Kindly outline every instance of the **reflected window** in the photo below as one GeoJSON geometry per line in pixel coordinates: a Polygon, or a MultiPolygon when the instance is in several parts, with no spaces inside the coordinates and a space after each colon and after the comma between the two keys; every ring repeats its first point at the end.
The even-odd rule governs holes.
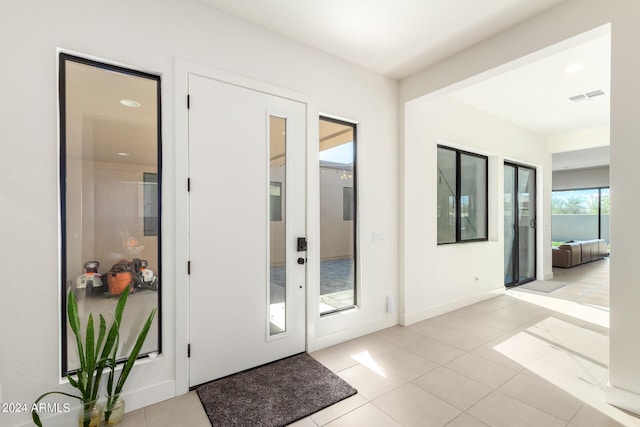
{"type": "Polygon", "coordinates": [[[282,182],[270,182],[270,221],[282,221],[282,182]]]}
{"type": "Polygon", "coordinates": [[[356,124],[325,118],[320,118],[320,139],[319,143],[320,173],[320,314],[328,314],[356,306],[356,224],[357,214],[356,145],[356,124]]]}
{"type": "Polygon", "coordinates": [[[349,221],[353,220],[353,187],[343,187],[343,221],[349,221]]]}
{"type": "MultiPolygon", "coordinates": [[[[131,346],[146,317],[155,308],[159,308],[161,281],[161,176],[160,76],[153,75],[61,53],[59,64],[61,225],[62,257],[61,276],[62,312],[66,313],[66,301],[69,291],[77,296],[81,325],[85,328],[90,312],[96,320],[101,313],[110,325],[119,295],[129,286],[130,291],[121,326],[119,356],[126,357],[131,351],[131,346]]],[[[62,320],[62,369],[63,375],[79,367],[76,345],[65,315],[62,320]]],[[[140,353],[144,355],[161,350],[160,317],[159,311],[140,353]]]]}

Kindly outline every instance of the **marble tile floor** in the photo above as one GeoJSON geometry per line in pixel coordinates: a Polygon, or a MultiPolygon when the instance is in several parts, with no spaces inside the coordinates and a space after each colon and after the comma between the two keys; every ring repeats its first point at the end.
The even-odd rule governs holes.
{"type": "MultiPolygon", "coordinates": [[[[295,423],[294,427],[339,426],[456,426],[562,426],[575,427],[640,426],[640,418],[607,404],[605,394],[608,372],[608,259],[565,270],[554,270],[554,281],[566,282],[565,286],[551,293],[510,289],[503,295],[405,327],[396,326],[313,353],[314,357],[358,389],[358,394],[295,423]]],[[[182,396],[128,413],[123,427],[210,426],[195,391],[182,396]]]]}

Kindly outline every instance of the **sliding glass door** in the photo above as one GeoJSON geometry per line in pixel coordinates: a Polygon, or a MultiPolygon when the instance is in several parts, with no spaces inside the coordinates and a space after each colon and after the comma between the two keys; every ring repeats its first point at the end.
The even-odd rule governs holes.
{"type": "Polygon", "coordinates": [[[504,259],[505,263],[504,282],[506,286],[515,286],[535,280],[536,262],[536,176],[534,168],[506,162],[504,168],[504,259]]]}

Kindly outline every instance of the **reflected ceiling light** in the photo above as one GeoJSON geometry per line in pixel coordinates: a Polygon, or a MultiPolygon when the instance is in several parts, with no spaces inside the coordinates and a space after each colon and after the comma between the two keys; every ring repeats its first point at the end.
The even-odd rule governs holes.
{"type": "Polygon", "coordinates": [[[138,102],[133,100],[127,99],[123,99],[119,101],[122,105],[133,108],[137,108],[141,107],[141,103],[138,102]]]}
{"type": "Polygon", "coordinates": [[[127,157],[131,156],[131,153],[125,152],[118,152],[117,154],[120,156],[127,157]]]}
{"type": "Polygon", "coordinates": [[[576,63],[569,66],[564,70],[566,74],[571,75],[571,74],[575,74],[583,70],[583,66],[580,64],[576,63]]]}

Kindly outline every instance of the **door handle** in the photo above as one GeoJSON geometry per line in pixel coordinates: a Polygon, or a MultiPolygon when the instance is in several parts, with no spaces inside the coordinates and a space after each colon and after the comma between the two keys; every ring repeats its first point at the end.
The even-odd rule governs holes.
{"type": "Polygon", "coordinates": [[[305,258],[301,257],[300,256],[297,260],[297,263],[300,265],[304,265],[306,261],[305,258]]]}
{"type": "Polygon", "coordinates": [[[536,227],[536,219],[531,219],[530,223],[530,227],[535,229],[536,227]]]}

